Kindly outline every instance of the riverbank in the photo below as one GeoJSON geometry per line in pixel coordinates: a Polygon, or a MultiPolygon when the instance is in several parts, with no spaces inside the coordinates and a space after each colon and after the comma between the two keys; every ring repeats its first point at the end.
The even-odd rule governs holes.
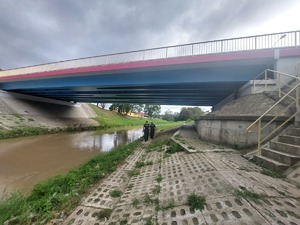
{"type": "Polygon", "coordinates": [[[28,136],[42,135],[47,134],[65,133],[76,132],[89,131],[96,130],[98,131],[110,128],[124,127],[122,128],[131,127],[142,126],[146,120],[153,121],[156,125],[158,130],[161,131],[172,128],[172,127],[179,126],[183,124],[183,122],[177,122],[175,123],[155,118],[138,118],[123,116],[111,111],[101,109],[94,105],[85,105],[85,109],[90,112],[88,113],[93,116],[88,119],[83,120],[78,118],[72,120],[72,123],[70,123],[70,119],[65,118],[60,120],[60,124],[56,123],[59,118],[50,117],[47,119],[47,123],[45,123],[45,118],[42,123],[37,119],[32,116],[28,117],[27,115],[17,114],[2,114],[0,111],[0,140],[4,139],[28,136]],[[58,126],[48,125],[52,122],[58,126]]]}
{"type": "MultiPolygon", "coordinates": [[[[114,171],[115,171],[118,166],[124,162],[125,158],[134,152],[138,148],[143,145],[141,141],[136,141],[136,142],[107,153],[103,153],[91,159],[85,164],[77,169],[71,171],[65,175],[55,177],[36,185],[31,194],[27,196],[21,193],[15,193],[11,196],[0,202],[0,224],[12,218],[11,224],[31,224],[38,221],[43,224],[50,219],[55,218],[59,215],[69,211],[69,209],[80,203],[81,198],[97,183],[114,171]]],[[[160,132],[165,134],[175,132],[173,129],[165,132],[160,132]]]]}

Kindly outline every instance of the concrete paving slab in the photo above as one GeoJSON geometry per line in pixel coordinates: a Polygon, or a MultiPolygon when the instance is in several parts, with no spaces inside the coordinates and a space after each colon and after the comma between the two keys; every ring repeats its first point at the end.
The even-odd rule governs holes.
{"type": "Polygon", "coordinates": [[[299,186],[297,187],[300,187],[300,166],[297,167],[299,168],[297,168],[288,175],[287,178],[299,186]]]}
{"type": "Polygon", "coordinates": [[[185,152],[179,152],[164,158],[163,152],[148,152],[140,148],[131,156],[127,160],[125,164],[107,178],[95,189],[71,215],[64,224],[91,224],[96,225],[146,224],[151,222],[163,225],[228,224],[232,225],[239,224],[263,225],[268,224],[291,225],[300,224],[300,190],[296,185],[285,179],[276,179],[260,173],[262,168],[253,164],[235,153],[213,152],[189,154],[185,152]],[[187,204],[188,196],[193,193],[206,197],[207,205],[203,211],[190,209],[187,204]],[[240,187],[267,196],[258,203],[247,199],[236,197],[234,191],[240,187]],[[128,171],[134,169],[137,161],[151,161],[154,165],[146,165],[140,169],[140,175],[128,177],[128,171]],[[97,220],[97,213],[103,208],[112,208],[113,212],[109,220],[97,220]],[[117,188],[124,191],[120,199],[111,199],[108,195],[109,191],[104,191],[110,184],[110,189],[117,188]],[[157,203],[144,203],[146,194],[157,203]],[[157,178],[160,173],[162,180],[158,183],[157,178]],[[133,200],[139,200],[139,204],[133,205],[133,200]],[[159,193],[152,190],[160,186],[159,193]],[[106,200],[107,204],[98,204],[106,200]],[[169,208],[171,204],[175,208],[169,208]]]}
{"type": "Polygon", "coordinates": [[[222,153],[210,152],[212,153],[207,153],[203,154],[203,157],[208,161],[218,170],[232,170],[230,169],[249,171],[254,171],[258,172],[262,170],[261,167],[251,163],[246,159],[241,157],[238,153],[222,153]]]}
{"type": "Polygon", "coordinates": [[[137,225],[144,225],[146,222],[148,220],[154,223],[156,220],[156,212],[154,206],[144,206],[144,205],[137,208],[134,207],[130,205],[121,205],[116,207],[110,218],[105,224],[106,225],[132,224],[137,225]]]}
{"type": "Polygon", "coordinates": [[[251,202],[250,203],[253,207],[255,209],[271,224],[277,224],[282,225],[286,224],[293,225],[300,224],[300,204],[297,200],[288,198],[268,198],[261,201],[259,203],[251,202]]]}
{"type": "Polygon", "coordinates": [[[120,206],[120,205],[129,204],[129,205],[132,203],[133,199],[143,199],[144,196],[147,192],[151,197],[153,194],[153,190],[157,184],[156,180],[158,176],[159,170],[159,164],[156,164],[152,165],[146,166],[140,169],[140,174],[136,176],[131,177],[131,178],[125,191],[117,205],[120,206]]]}
{"type": "Polygon", "coordinates": [[[159,200],[162,205],[162,206],[166,206],[170,202],[174,201],[174,205],[179,206],[177,205],[182,205],[187,203],[187,196],[191,193],[193,192],[193,185],[190,183],[189,178],[185,177],[180,177],[182,178],[168,180],[170,179],[164,179],[161,183],[161,191],[159,195],[159,200]]]}
{"type": "Polygon", "coordinates": [[[259,212],[252,208],[250,204],[246,200],[233,197],[229,197],[225,198],[214,199],[207,201],[207,206],[203,211],[203,215],[207,224],[224,224],[233,225],[238,224],[238,225],[242,224],[247,225],[264,225],[269,223],[261,216],[259,212]]]}
{"type": "Polygon", "coordinates": [[[105,223],[105,221],[99,221],[96,215],[98,215],[96,214],[102,210],[90,207],[78,206],[74,211],[63,224],[70,225],[101,225],[105,223]]]}
{"type": "Polygon", "coordinates": [[[294,184],[290,183],[283,179],[273,178],[260,173],[254,172],[250,173],[257,178],[263,183],[265,183],[267,187],[276,191],[277,192],[277,196],[285,197],[289,197],[300,198],[300,189],[294,184]]]}
{"type": "Polygon", "coordinates": [[[107,208],[112,209],[115,205],[118,202],[119,198],[114,198],[110,196],[110,192],[113,190],[117,190],[122,191],[122,187],[121,187],[117,185],[113,185],[109,183],[102,183],[86,198],[82,204],[82,206],[85,206],[97,208],[107,208]]]}
{"type": "Polygon", "coordinates": [[[126,164],[127,164],[124,169],[130,171],[128,170],[133,170],[135,167],[136,162],[141,160],[142,156],[145,154],[145,150],[141,147],[144,147],[142,146],[138,149],[131,155],[126,159],[126,164]]]}
{"type": "Polygon", "coordinates": [[[159,224],[164,225],[196,225],[194,224],[201,225],[207,225],[201,211],[192,209],[187,206],[183,205],[173,208],[174,209],[169,209],[165,211],[159,211],[158,214],[158,218],[159,224]]]}

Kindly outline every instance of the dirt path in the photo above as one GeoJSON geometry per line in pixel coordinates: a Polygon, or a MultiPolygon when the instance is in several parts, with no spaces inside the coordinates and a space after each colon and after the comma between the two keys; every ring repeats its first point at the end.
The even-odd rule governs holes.
{"type": "MultiPolygon", "coordinates": [[[[93,225],[134,224],[188,225],[207,224],[254,224],[259,225],[270,224],[291,225],[300,224],[300,188],[282,179],[277,179],[261,174],[261,168],[249,162],[234,151],[226,152],[214,152],[212,148],[205,152],[198,151],[195,153],[179,152],[165,158],[163,151],[155,151],[147,152],[144,144],[131,155],[121,167],[105,180],[86,198],[62,224],[89,224],[93,225]],[[193,193],[205,196],[207,205],[203,211],[190,209],[187,203],[187,197],[193,193]],[[237,190],[241,192],[249,191],[266,196],[258,202],[237,195],[237,190]],[[140,169],[140,172],[133,175],[131,171],[135,171],[136,162],[148,162],[152,161],[152,165],[146,165],[140,169]],[[113,190],[118,190],[122,192],[121,196],[113,198],[110,194],[113,190]],[[98,218],[105,212],[112,214],[108,220],[98,218]]],[[[181,130],[181,136],[186,138],[186,142],[196,141],[196,136],[189,130],[181,130]]],[[[193,146],[198,150],[207,149],[207,143],[199,143],[193,146]]]]}

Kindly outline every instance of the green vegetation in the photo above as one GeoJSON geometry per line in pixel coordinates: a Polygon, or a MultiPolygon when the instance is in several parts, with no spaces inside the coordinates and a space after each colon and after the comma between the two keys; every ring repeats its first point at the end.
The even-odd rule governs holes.
{"type": "Polygon", "coordinates": [[[142,161],[138,161],[137,163],[136,161],[135,168],[141,168],[145,166],[145,163],[142,161]]]}
{"type": "Polygon", "coordinates": [[[109,219],[109,218],[113,211],[112,209],[104,209],[100,211],[95,214],[95,215],[98,219],[99,220],[106,219],[104,218],[108,219],[109,219]]]}
{"type": "Polygon", "coordinates": [[[147,218],[145,222],[145,225],[153,225],[154,223],[152,220],[152,218],[147,218]]]}
{"type": "Polygon", "coordinates": [[[161,190],[161,189],[160,185],[156,185],[152,190],[152,193],[157,194],[159,194],[161,190]]]}
{"type": "Polygon", "coordinates": [[[110,196],[114,198],[122,197],[120,196],[123,194],[122,191],[116,190],[114,190],[110,192],[110,196]]]}
{"type": "Polygon", "coordinates": [[[135,186],[133,184],[129,184],[131,185],[128,185],[127,189],[129,190],[133,190],[131,189],[135,186]]]}
{"type": "Polygon", "coordinates": [[[64,128],[60,128],[50,129],[43,127],[23,127],[19,126],[21,127],[14,128],[10,130],[6,130],[0,129],[0,139],[4,139],[20,137],[31,136],[42,135],[47,134],[51,134],[67,132],[75,132],[91,130],[95,130],[98,128],[96,127],[90,127],[76,126],[64,128]]]}
{"type": "Polygon", "coordinates": [[[171,209],[175,207],[175,203],[174,199],[169,199],[166,205],[162,207],[162,211],[163,210],[171,209]]]}
{"type": "Polygon", "coordinates": [[[163,179],[161,174],[160,173],[156,179],[156,180],[159,184],[163,179]]]}
{"type": "Polygon", "coordinates": [[[188,196],[188,206],[192,208],[193,209],[199,209],[200,211],[204,210],[206,204],[206,200],[205,196],[199,196],[194,193],[193,193],[188,196]]]}
{"type": "Polygon", "coordinates": [[[94,119],[102,126],[100,127],[108,128],[112,127],[137,126],[142,126],[147,120],[152,122],[156,124],[156,125],[159,130],[160,130],[162,126],[165,130],[168,126],[174,126],[172,127],[179,126],[183,123],[171,123],[167,121],[161,119],[155,118],[137,118],[121,115],[115,112],[107,110],[103,110],[94,105],[90,104],[91,108],[95,111],[98,116],[94,119]]]}
{"type": "Polygon", "coordinates": [[[135,168],[141,168],[148,165],[153,165],[153,162],[151,161],[145,161],[147,162],[142,161],[138,161],[137,163],[136,161],[135,168]]]}
{"type": "Polygon", "coordinates": [[[56,213],[62,210],[67,211],[79,204],[81,199],[87,192],[91,186],[103,178],[108,174],[116,170],[118,164],[122,163],[134,150],[140,143],[139,140],[126,146],[119,148],[116,150],[101,154],[93,158],[87,163],[77,169],[71,170],[68,174],[52,178],[35,186],[31,194],[28,196],[18,193],[14,193],[9,197],[0,201],[0,224],[2,224],[9,219],[16,218],[16,224],[43,224],[47,221],[55,217],[56,213]]]}
{"type": "Polygon", "coordinates": [[[140,170],[136,169],[133,170],[129,171],[128,170],[128,174],[131,178],[132,176],[136,176],[140,175],[140,170]]]}
{"type": "Polygon", "coordinates": [[[140,203],[140,200],[136,198],[135,197],[132,201],[131,205],[135,208],[139,208],[138,207],[140,203]]]}
{"type": "Polygon", "coordinates": [[[273,171],[267,169],[263,169],[261,172],[262,174],[275,178],[284,178],[287,176],[282,173],[273,171]]]}
{"type": "MultiPolygon", "coordinates": [[[[156,118],[135,118],[121,115],[111,111],[101,109],[96,106],[91,104],[91,108],[95,111],[98,116],[94,118],[99,124],[99,126],[89,126],[91,127],[83,126],[72,126],[65,128],[58,128],[50,129],[46,127],[31,127],[21,124],[22,121],[26,121],[20,115],[14,115],[14,117],[18,119],[16,127],[12,127],[11,129],[0,129],[0,139],[16,138],[17,137],[30,136],[59,133],[66,132],[75,132],[91,130],[99,130],[100,133],[102,129],[122,127],[124,129],[134,126],[141,126],[145,123],[146,119],[155,123],[158,131],[162,131],[170,129],[176,127],[180,126],[185,122],[171,122],[164,120],[156,118]]],[[[30,122],[34,121],[34,119],[30,118],[26,120],[30,122]]],[[[6,116],[0,117],[7,120],[12,120],[9,118],[7,119],[6,116]]],[[[107,132],[107,130],[104,131],[107,132]]]]}
{"type": "Polygon", "coordinates": [[[157,204],[155,205],[159,204],[159,202],[158,198],[151,198],[149,194],[147,192],[144,196],[143,203],[145,203],[145,205],[146,205],[157,204]]]}
{"type": "Polygon", "coordinates": [[[234,192],[234,195],[239,198],[243,198],[246,199],[251,200],[256,203],[260,202],[258,201],[264,199],[268,196],[265,195],[256,193],[248,190],[244,187],[240,186],[240,188],[241,190],[236,189],[234,192]]]}
{"type": "Polygon", "coordinates": [[[173,154],[178,152],[183,151],[182,147],[178,144],[172,141],[170,141],[168,147],[168,149],[164,152],[167,154],[173,154]]]}
{"type": "Polygon", "coordinates": [[[170,142],[170,140],[163,139],[165,140],[153,140],[153,142],[152,142],[146,146],[146,151],[148,152],[155,151],[159,151],[159,152],[164,150],[164,148],[162,147],[167,146],[170,142]]]}

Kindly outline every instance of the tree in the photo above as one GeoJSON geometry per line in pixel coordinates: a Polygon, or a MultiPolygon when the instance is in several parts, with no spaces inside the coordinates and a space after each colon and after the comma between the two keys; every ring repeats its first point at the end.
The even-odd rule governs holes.
{"type": "Polygon", "coordinates": [[[161,106],[159,105],[152,105],[146,104],[144,110],[145,114],[149,116],[150,117],[159,117],[161,109],[161,106]]]}
{"type": "Polygon", "coordinates": [[[136,112],[139,113],[143,111],[144,107],[144,105],[142,104],[133,104],[132,107],[132,112],[136,112]]]}
{"type": "Polygon", "coordinates": [[[172,121],[174,121],[174,115],[172,111],[171,110],[167,110],[162,117],[163,120],[172,121]]]}
{"type": "Polygon", "coordinates": [[[182,107],[178,117],[175,119],[178,121],[192,120],[196,120],[201,116],[204,114],[204,113],[201,108],[197,107],[188,107],[190,108],[182,107]]]}

